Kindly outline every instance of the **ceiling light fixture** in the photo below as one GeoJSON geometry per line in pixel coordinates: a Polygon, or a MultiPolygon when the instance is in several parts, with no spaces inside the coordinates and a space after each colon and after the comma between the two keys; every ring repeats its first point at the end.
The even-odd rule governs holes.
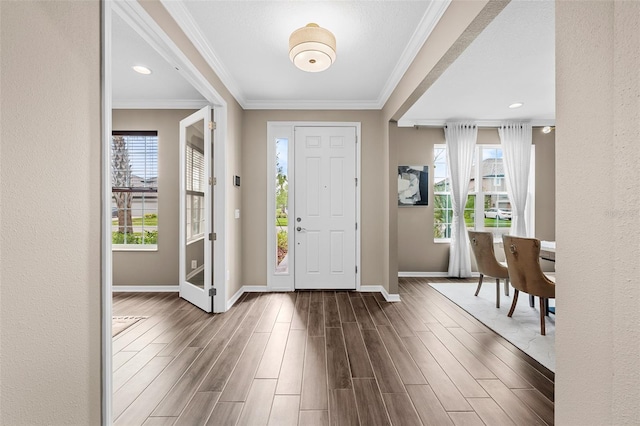
{"type": "Polygon", "coordinates": [[[521,102],[515,102],[517,103],[513,103],[510,105],[509,106],[510,109],[514,109],[522,107],[525,104],[521,102]]]}
{"type": "Polygon", "coordinates": [[[311,72],[317,72],[324,71],[332,65],[336,58],[336,40],[334,35],[328,30],[320,27],[314,23],[310,23],[305,26],[294,31],[289,38],[289,53],[290,59],[296,67],[304,71],[311,72]]]}
{"type": "Polygon", "coordinates": [[[152,73],[152,71],[148,68],[144,66],[138,65],[132,67],[134,71],[144,75],[148,75],[152,73]]]}
{"type": "Polygon", "coordinates": [[[553,130],[555,130],[555,126],[545,126],[542,128],[542,132],[546,134],[550,133],[553,130]]]}

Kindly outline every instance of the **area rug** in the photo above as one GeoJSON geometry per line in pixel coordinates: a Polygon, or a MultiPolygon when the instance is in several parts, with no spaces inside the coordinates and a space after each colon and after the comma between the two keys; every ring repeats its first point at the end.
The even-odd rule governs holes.
{"type": "Polygon", "coordinates": [[[139,321],[148,318],[145,316],[113,316],[112,319],[112,337],[116,336],[139,321]]]}
{"type": "MultiPolygon", "coordinates": [[[[501,284],[501,299],[500,308],[495,308],[495,280],[484,283],[478,296],[474,296],[477,283],[430,283],[431,287],[435,289],[488,327],[552,371],[555,371],[555,315],[551,314],[546,320],[546,336],[540,335],[539,310],[537,297],[534,309],[529,306],[529,298],[527,294],[521,293],[514,313],[511,318],[507,317],[512,302],[513,288],[510,292],[510,296],[505,296],[503,290],[503,284],[501,284]]],[[[554,301],[550,300],[550,305],[554,306],[554,301]]]]}

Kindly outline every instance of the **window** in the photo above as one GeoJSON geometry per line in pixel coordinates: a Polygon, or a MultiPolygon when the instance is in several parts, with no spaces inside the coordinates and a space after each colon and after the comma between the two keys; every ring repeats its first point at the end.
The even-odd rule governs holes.
{"type": "Polygon", "coordinates": [[[158,143],[157,132],[141,131],[113,131],[112,136],[111,166],[112,178],[112,243],[114,249],[157,249],[158,227],[158,143]]]}
{"type": "Polygon", "coordinates": [[[287,259],[288,249],[288,139],[279,137],[276,141],[275,195],[275,203],[276,211],[275,215],[276,221],[276,259],[275,274],[285,274],[289,272],[287,259]]]}
{"type": "Polygon", "coordinates": [[[205,173],[204,154],[201,149],[191,144],[187,143],[186,152],[186,219],[187,241],[190,242],[204,237],[205,223],[205,208],[204,204],[206,183],[205,180],[205,173]]]}
{"type": "MultiPolygon", "coordinates": [[[[511,225],[511,204],[507,193],[504,169],[502,149],[500,145],[477,145],[475,150],[469,186],[469,190],[464,213],[465,222],[468,229],[492,231],[495,238],[501,238],[501,235],[509,232],[511,225]]],[[[446,157],[446,145],[434,145],[434,241],[448,241],[451,237],[451,227],[453,215],[451,203],[451,192],[446,157]]],[[[531,166],[530,187],[534,186],[534,167],[531,166]]],[[[527,221],[532,226],[534,221],[527,221]]],[[[532,153],[532,163],[534,158],[532,153]]],[[[530,208],[532,203],[528,203],[530,208]]]]}

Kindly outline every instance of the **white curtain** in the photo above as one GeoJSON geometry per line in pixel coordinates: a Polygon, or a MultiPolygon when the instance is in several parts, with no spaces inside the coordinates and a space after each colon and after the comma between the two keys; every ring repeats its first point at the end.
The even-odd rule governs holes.
{"type": "Polygon", "coordinates": [[[525,216],[525,212],[529,189],[529,181],[530,163],[532,139],[532,128],[530,124],[524,123],[509,123],[499,126],[499,131],[503,152],[504,164],[508,196],[511,202],[512,212],[511,235],[528,237],[528,229],[525,216]]]}
{"type": "Polygon", "coordinates": [[[472,165],[477,137],[477,126],[472,123],[462,123],[447,123],[445,127],[446,149],[450,180],[453,215],[451,234],[450,253],[448,275],[454,277],[471,277],[471,265],[468,238],[464,217],[464,210],[467,198],[472,165]]]}

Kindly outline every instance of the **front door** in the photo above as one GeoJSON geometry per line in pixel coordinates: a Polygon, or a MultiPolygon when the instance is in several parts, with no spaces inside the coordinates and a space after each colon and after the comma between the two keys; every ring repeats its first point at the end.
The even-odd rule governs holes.
{"type": "Polygon", "coordinates": [[[211,107],[206,107],[183,119],[180,123],[180,258],[179,272],[180,276],[180,296],[206,312],[212,312],[213,303],[212,288],[212,245],[210,239],[212,219],[211,221],[212,132],[210,124],[212,122],[211,107]]]}
{"type": "Polygon", "coordinates": [[[355,289],[356,283],[356,127],[295,127],[295,196],[294,219],[295,269],[295,289],[355,289]]]}

